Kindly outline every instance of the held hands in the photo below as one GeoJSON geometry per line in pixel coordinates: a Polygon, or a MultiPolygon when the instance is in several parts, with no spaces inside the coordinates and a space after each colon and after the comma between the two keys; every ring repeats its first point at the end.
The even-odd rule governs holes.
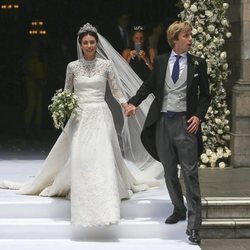
{"type": "MultiPolygon", "coordinates": [[[[192,134],[196,134],[199,128],[200,123],[200,119],[196,116],[192,116],[187,122],[188,123],[187,132],[192,134]]],[[[136,108],[133,104],[123,103],[122,106],[124,110],[125,116],[130,117],[130,116],[134,116],[136,114],[137,106],[136,108]]]]}
{"type": "Polygon", "coordinates": [[[130,116],[134,116],[136,113],[136,109],[137,109],[134,105],[126,103],[123,103],[122,106],[123,107],[125,116],[130,117],[130,116]]]}
{"type": "Polygon", "coordinates": [[[200,119],[196,116],[192,116],[187,122],[188,123],[187,132],[192,134],[196,134],[199,128],[200,123],[200,119]]]}

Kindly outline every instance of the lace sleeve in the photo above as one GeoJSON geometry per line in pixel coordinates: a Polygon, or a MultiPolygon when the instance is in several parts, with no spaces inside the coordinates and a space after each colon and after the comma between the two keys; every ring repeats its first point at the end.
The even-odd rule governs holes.
{"type": "Polygon", "coordinates": [[[117,80],[115,76],[114,70],[110,61],[108,61],[107,72],[108,70],[108,82],[110,89],[112,93],[112,94],[117,101],[117,102],[121,104],[122,103],[126,103],[127,101],[124,96],[122,92],[116,82],[117,80]]]}
{"type": "Polygon", "coordinates": [[[73,73],[71,64],[69,63],[66,70],[65,86],[64,89],[68,89],[72,91],[73,91],[73,73]]]}

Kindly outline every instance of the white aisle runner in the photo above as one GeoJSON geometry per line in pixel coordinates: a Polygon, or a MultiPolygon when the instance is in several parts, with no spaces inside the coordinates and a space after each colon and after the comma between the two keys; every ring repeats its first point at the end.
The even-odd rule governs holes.
{"type": "MultiPolygon", "coordinates": [[[[0,190],[0,250],[53,250],[57,249],[64,250],[92,249],[107,250],[117,249],[142,250],[152,249],[157,250],[199,250],[199,246],[194,246],[187,243],[187,237],[185,234],[186,226],[186,222],[182,222],[172,225],[163,224],[165,219],[173,210],[168,193],[166,189],[160,189],[152,189],[144,192],[136,193],[131,199],[122,202],[121,216],[122,218],[120,224],[102,228],[90,228],[72,227],[70,224],[70,201],[64,199],[32,196],[18,195],[12,190],[0,190]]],[[[30,178],[33,178],[39,170],[43,161],[14,161],[0,161],[0,180],[4,179],[16,181],[26,181],[30,178]]]]}

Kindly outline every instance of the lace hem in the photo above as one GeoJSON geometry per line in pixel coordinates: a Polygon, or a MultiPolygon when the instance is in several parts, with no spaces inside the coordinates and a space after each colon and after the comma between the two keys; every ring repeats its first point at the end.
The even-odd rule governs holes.
{"type": "Polygon", "coordinates": [[[71,224],[74,226],[89,227],[107,227],[109,226],[118,224],[120,221],[120,219],[116,219],[118,220],[106,221],[100,222],[96,222],[90,223],[92,222],[85,223],[87,222],[82,223],[78,221],[71,221],[71,224]]]}

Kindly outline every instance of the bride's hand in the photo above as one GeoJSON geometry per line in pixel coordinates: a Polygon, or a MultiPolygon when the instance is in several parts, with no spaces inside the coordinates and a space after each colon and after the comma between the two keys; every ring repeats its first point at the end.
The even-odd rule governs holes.
{"type": "Polygon", "coordinates": [[[127,108],[125,110],[125,114],[127,117],[134,116],[136,113],[136,109],[137,109],[134,105],[130,104],[128,104],[127,108]]]}
{"type": "Polygon", "coordinates": [[[121,103],[121,105],[123,109],[125,116],[128,108],[129,108],[129,104],[127,102],[125,103],[121,103]]]}

